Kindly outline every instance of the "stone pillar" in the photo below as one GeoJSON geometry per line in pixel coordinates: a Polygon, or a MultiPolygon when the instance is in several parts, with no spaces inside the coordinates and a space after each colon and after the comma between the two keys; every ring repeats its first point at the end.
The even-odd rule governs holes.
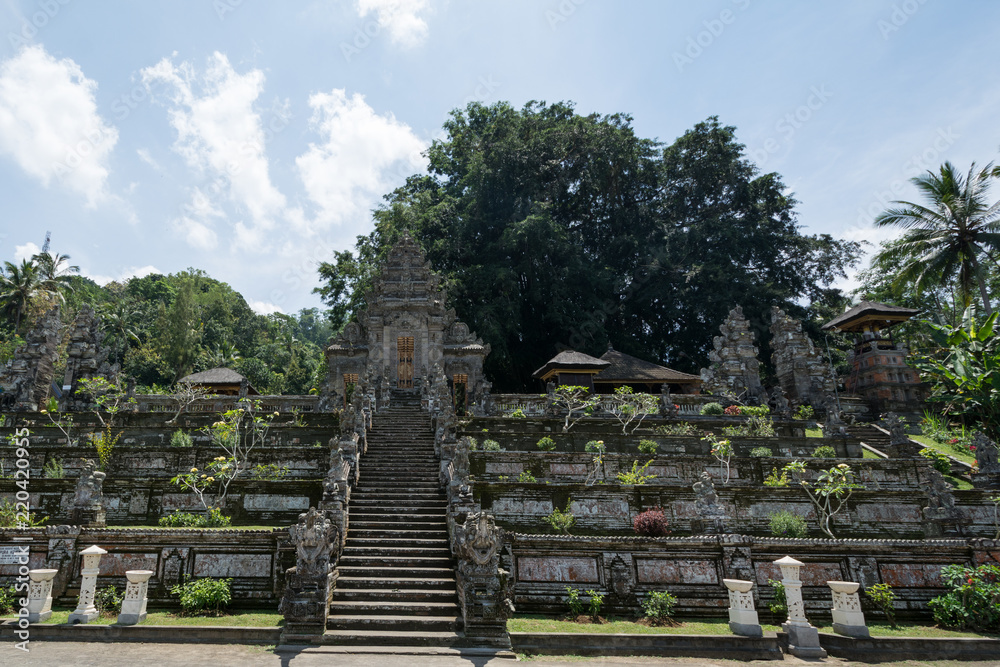
{"type": "Polygon", "coordinates": [[[803,563],[788,556],[773,562],[778,565],[781,571],[788,612],[788,620],[782,624],[782,629],[787,633],[789,641],[789,652],[794,656],[807,659],[824,658],[828,655],[820,644],[817,629],[808,622],[804,612],[804,604],[801,591],[802,583],[799,577],[799,571],[803,563]]]}
{"type": "Polygon", "coordinates": [[[290,541],[296,548],[296,566],[286,571],[286,588],[278,610],[286,617],[281,637],[282,644],[297,644],[308,643],[323,635],[326,629],[331,593],[336,578],[331,569],[340,553],[340,538],[336,527],[323,511],[310,508],[308,512],[299,515],[299,522],[288,530],[290,541]]]}
{"type": "Polygon", "coordinates": [[[831,588],[833,605],[832,609],[833,625],[834,632],[845,636],[866,638],[870,636],[860,604],[858,591],[860,584],[855,582],[828,581],[827,585],[831,588]]]}
{"type": "Polygon", "coordinates": [[[722,580],[729,591],[729,626],[732,632],[737,635],[752,637],[762,637],[763,633],[755,607],[753,596],[751,592],[753,585],[752,581],[729,579],[722,580]]]}
{"type": "Polygon", "coordinates": [[[508,573],[499,567],[500,551],[504,540],[503,531],[496,526],[493,517],[484,511],[467,515],[464,524],[456,526],[456,533],[453,539],[457,563],[456,573],[459,601],[462,612],[466,637],[482,645],[510,649],[511,644],[506,625],[513,608],[510,598],[508,573]]]}
{"type": "Polygon", "coordinates": [[[123,603],[117,621],[119,625],[134,625],[140,623],[146,619],[148,581],[153,574],[151,570],[130,570],[125,573],[128,580],[123,603]]]}
{"type": "Polygon", "coordinates": [[[52,591],[53,579],[59,571],[55,569],[34,569],[29,571],[28,610],[28,623],[35,623],[43,622],[51,617],[52,591]]]}
{"type": "Polygon", "coordinates": [[[98,617],[99,613],[94,604],[95,593],[100,559],[108,551],[94,545],[81,552],[81,584],[78,605],[68,619],[68,624],[88,623],[98,617]]]}

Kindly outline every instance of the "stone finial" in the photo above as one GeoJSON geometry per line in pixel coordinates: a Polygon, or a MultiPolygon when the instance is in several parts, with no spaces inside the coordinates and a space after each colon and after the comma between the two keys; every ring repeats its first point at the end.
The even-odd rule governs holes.
{"type": "Polygon", "coordinates": [[[771,312],[772,323],[770,327],[771,334],[772,360],[775,367],[775,374],[781,386],[791,399],[799,403],[816,403],[822,393],[834,392],[834,384],[829,366],[815,347],[811,338],[803,332],[801,322],[793,319],[775,305],[771,312]]]}
{"type": "Polygon", "coordinates": [[[101,527],[105,526],[105,512],[103,506],[103,483],[106,477],[106,473],[99,471],[96,463],[92,460],[86,460],[76,485],[73,504],[72,517],[75,523],[82,526],[101,527]]]}
{"type": "Polygon", "coordinates": [[[699,518],[699,522],[695,529],[707,534],[724,533],[725,511],[720,502],[711,475],[708,471],[703,471],[698,482],[693,483],[692,488],[695,493],[695,505],[699,518]]]}
{"type": "Polygon", "coordinates": [[[68,619],[68,624],[85,624],[97,618],[99,614],[94,603],[100,559],[108,551],[94,545],[80,552],[81,560],[81,583],[77,607],[68,619]]]}
{"type": "Polygon", "coordinates": [[[711,394],[741,396],[750,401],[762,402],[766,400],[766,394],[760,381],[758,353],[758,349],[754,344],[754,336],[740,306],[736,306],[719,328],[722,335],[713,339],[714,349],[708,354],[713,366],[701,370],[704,391],[711,394]]]}
{"type": "Polygon", "coordinates": [[[890,432],[890,446],[897,446],[909,444],[909,438],[906,432],[906,424],[896,413],[890,412],[882,416],[882,420],[890,432]]]}
{"type": "Polygon", "coordinates": [[[29,571],[28,607],[28,623],[40,623],[51,617],[52,595],[53,580],[57,573],[58,569],[34,569],[29,571]]]}
{"type": "Polygon", "coordinates": [[[118,625],[133,625],[143,622],[146,618],[147,597],[148,589],[148,581],[154,573],[149,570],[129,570],[125,573],[128,580],[120,613],[117,619],[118,625]]]}
{"type": "Polygon", "coordinates": [[[803,563],[789,556],[787,556],[773,562],[780,567],[788,612],[788,618],[781,628],[788,634],[789,642],[789,652],[797,657],[810,659],[826,657],[826,652],[820,645],[817,629],[809,623],[805,615],[802,593],[802,583],[799,573],[803,563]]]}
{"type": "Polygon", "coordinates": [[[729,626],[732,632],[737,635],[752,637],[762,637],[763,633],[756,610],[752,593],[753,581],[725,579],[723,581],[729,592],[729,626]]]}
{"type": "Polygon", "coordinates": [[[830,581],[826,582],[832,592],[832,604],[833,630],[838,634],[854,637],[866,638],[870,636],[861,607],[858,592],[860,584],[855,582],[830,581]]]}

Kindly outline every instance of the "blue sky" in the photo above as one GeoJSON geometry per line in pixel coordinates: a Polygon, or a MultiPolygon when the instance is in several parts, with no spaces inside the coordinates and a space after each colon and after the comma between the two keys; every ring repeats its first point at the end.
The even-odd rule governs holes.
{"type": "Polygon", "coordinates": [[[818,3],[747,0],[612,2],[604,0],[346,0],[342,1],[186,0],[153,1],[5,0],[0,6],[0,259],[30,256],[51,229],[53,250],[67,255],[97,281],[196,267],[236,287],[259,312],[317,306],[315,265],[371,229],[371,211],[382,195],[425,166],[420,152],[439,134],[448,111],[472,101],[574,101],[580,113],[629,113],[638,135],[669,142],[712,114],[731,125],[763,171],[777,171],[798,200],[799,222],[807,232],[879,241],[869,222],[891,200],[916,198],[907,179],[948,159],[961,167],[997,160],[1000,140],[999,4],[982,1],[874,0],[818,3]]]}

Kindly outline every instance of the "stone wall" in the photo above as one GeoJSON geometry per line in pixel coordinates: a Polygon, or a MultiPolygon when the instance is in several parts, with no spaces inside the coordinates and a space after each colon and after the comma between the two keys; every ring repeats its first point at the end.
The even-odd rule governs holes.
{"type": "MultiPolygon", "coordinates": [[[[59,568],[53,592],[56,604],[75,604],[80,584],[80,551],[92,545],[98,545],[109,552],[101,558],[98,589],[112,584],[122,591],[126,585],[125,570],[148,569],[155,573],[149,582],[150,607],[178,608],[177,597],[169,594],[169,588],[184,581],[184,576],[232,578],[233,606],[239,608],[276,608],[284,587],[284,571],[296,563],[294,549],[288,545],[288,530],[241,530],[91,529],[55,525],[42,528],[24,529],[0,529],[0,547],[30,545],[29,568],[59,568]]],[[[18,567],[0,559],[0,586],[13,583],[18,567]]]]}
{"type": "Polygon", "coordinates": [[[757,538],[738,535],[699,536],[675,538],[616,538],[509,534],[502,565],[513,573],[515,604],[519,613],[566,613],[566,587],[606,592],[605,610],[611,613],[636,612],[641,598],[650,591],[668,590],[678,597],[677,615],[725,617],[728,601],[723,577],[755,581],[754,597],[763,621],[771,617],[766,606],[774,596],[767,579],[781,579],[773,560],[789,555],[806,563],[801,572],[807,614],[813,620],[828,620],[831,603],[827,580],[856,581],[865,586],[888,582],[898,595],[897,614],[901,619],[928,619],[927,601],[944,592],[939,576],[942,565],[1000,562],[1000,545],[990,540],[840,540],[757,538]]]}

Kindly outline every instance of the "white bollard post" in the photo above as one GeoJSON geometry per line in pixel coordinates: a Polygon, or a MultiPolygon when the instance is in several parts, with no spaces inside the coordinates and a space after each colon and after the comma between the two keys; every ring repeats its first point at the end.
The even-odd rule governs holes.
{"type": "Polygon", "coordinates": [[[98,617],[99,613],[94,604],[96,589],[97,577],[99,573],[99,563],[102,555],[107,554],[106,550],[95,545],[81,551],[81,584],[78,605],[68,619],[68,623],[73,624],[81,623],[86,624],[98,617]]]}
{"type": "Polygon", "coordinates": [[[803,563],[787,556],[774,562],[779,566],[782,576],[782,582],[785,590],[788,618],[786,622],[782,624],[782,629],[788,634],[789,642],[789,652],[796,657],[805,658],[824,658],[828,655],[819,643],[818,630],[809,623],[805,615],[799,573],[803,563]]]}
{"type": "Polygon", "coordinates": [[[121,610],[117,620],[119,625],[134,625],[140,623],[146,619],[146,614],[148,582],[154,571],[144,570],[130,570],[125,572],[128,582],[121,610]]]}
{"type": "Polygon", "coordinates": [[[752,593],[753,581],[725,579],[723,581],[729,592],[729,626],[732,632],[737,635],[752,637],[762,637],[763,633],[755,607],[752,593]]]}
{"type": "Polygon", "coordinates": [[[853,637],[869,638],[870,634],[861,607],[858,592],[860,583],[837,581],[828,581],[827,584],[832,591],[832,602],[833,630],[838,634],[853,637]]]}
{"type": "Polygon", "coordinates": [[[29,571],[28,607],[28,623],[38,623],[46,620],[52,616],[51,608],[52,600],[51,594],[54,576],[58,573],[58,569],[35,569],[29,571]]]}

